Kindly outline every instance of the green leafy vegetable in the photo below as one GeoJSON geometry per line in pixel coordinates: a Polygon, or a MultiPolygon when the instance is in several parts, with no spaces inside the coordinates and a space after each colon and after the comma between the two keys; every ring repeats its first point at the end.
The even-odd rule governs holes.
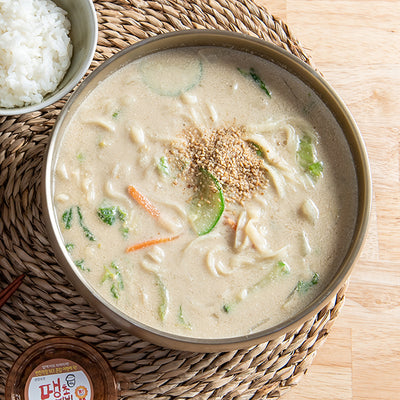
{"type": "Polygon", "coordinates": [[[85,267],[84,265],[84,261],[85,260],[82,259],[74,261],[74,263],[77,267],[83,271],[87,271],[90,272],[90,269],[85,267]]]}
{"type": "Polygon", "coordinates": [[[127,213],[118,206],[105,206],[98,208],[97,213],[98,217],[106,224],[111,226],[114,225],[117,220],[122,223],[120,230],[124,238],[128,237],[129,231],[129,227],[125,224],[127,220],[127,213]]]}
{"type": "Polygon", "coordinates": [[[319,280],[319,274],[315,272],[312,277],[311,280],[307,281],[300,280],[295,287],[290,293],[282,307],[285,308],[294,299],[296,294],[304,294],[310,290],[314,285],[318,284],[319,280]]]}
{"type": "Polygon", "coordinates": [[[120,230],[123,237],[123,238],[127,238],[129,234],[130,229],[128,228],[130,227],[125,226],[121,226],[120,230]]]}
{"type": "Polygon", "coordinates": [[[119,207],[117,207],[117,213],[118,219],[122,222],[126,222],[127,218],[127,212],[123,210],[119,207]]]}
{"type": "Polygon", "coordinates": [[[97,213],[100,219],[105,223],[111,226],[115,223],[117,216],[117,207],[111,206],[113,207],[107,207],[99,208],[97,212],[97,213]]]}
{"type": "Polygon", "coordinates": [[[85,235],[90,241],[94,241],[96,240],[94,235],[93,234],[84,223],[83,216],[81,210],[79,206],[76,207],[77,211],[79,220],[79,223],[85,235]]]}
{"type": "Polygon", "coordinates": [[[65,229],[70,229],[72,225],[73,212],[73,208],[71,207],[62,214],[62,220],[64,224],[65,229]]]}
{"type": "Polygon", "coordinates": [[[297,292],[301,293],[305,293],[312,287],[317,284],[318,284],[319,280],[319,275],[318,273],[314,273],[311,280],[309,281],[301,281],[303,280],[298,281],[298,282],[294,290],[297,292]]]}
{"type": "Polygon", "coordinates": [[[190,323],[185,320],[187,319],[184,318],[182,306],[181,304],[179,308],[178,320],[179,324],[187,329],[192,329],[192,327],[190,323]]]}
{"type": "Polygon", "coordinates": [[[83,153],[78,153],[77,156],[78,161],[83,162],[85,159],[85,157],[83,153]]]}
{"type": "Polygon", "coordinates": [[[263,158],[265,157],[264,153],[262,149],[258,144],[253,142],[249,142],[249,143],[254,149],[258,157],[263,158]]]}
{"type": "Polygon", "coordinates": [[[168,161],[168,159],[164,156],[163,156],[159,159],[158,166],[157,164],[158,169],[163,175],[168,176],[170,175],[170,167],[168,161]]]}
{"type": "Polygon", "coordinates": [[[109,206],[111,207],[100,207],[97,212],[98,215],[101,220],[105,223],[109,225],[113,225],[116,221],[117,219],[122,222],[125,222],[128,214],[119,207],[113,206],[109,206]]]}
{"type": "Polygon", "coordinates": [[[112,114],[112,118],[115,119],[117,119],[119,117],[120,113],[120,111],[116,111],[112,114]]]}
{"type": "Polygon", "coordinates": [[[271,93],[268,89],[265,84],[256,72],[252,66],[249,71],[246,71],[240,68],[237,68],[240,73],[244,76],[247,77],[251,77],[253,80],[260,88],[262,90],[266,93],[269,98],[272,98],[271,93]]]}
{"type": "Polygon", "coordinates": [[[305,136],[300,140],[299,145],[299,147],[297,153],[300,163],[303,167],[307,167],[314,162],[315,157],[314,152],[315,152],[311,137],[309,136],[305,136]]]}
{"type": "MultiPolygon", "coordinates": [[[[266,286],[271,282],[276,279],[284,276],[290,274],[290,268],[288,264],[281,260],[276,262],[273,267],[271,271],[260,280],[251,286],[247,290],[247,296],[260,289],[266,286]]],[[[236,305],[242,301],[241,297],[223,305],[223,311],[228,314],[234,307],[236,305]]]]}
{"type": "Polygon", "coordinates": [[[164,321],[166,315],[168,310],[169,296],[167,289],[165,285],[160,276],[156,275],[156,282],[159,289],[160,298],[161,300],[158,309],[158,313],[161,320],[162,321],[164,321]]]}
{"type": "Polygon", "coordinates": [[[197,192],[191,203],[189,213],[189,218],[195,231],[199,235],[204,235],[210,232],[217,224],[225,208],[225,202],[223,192],[220,184],[216,178],[211,173],[204,169],[201,169],[199,179],[197,192]]]}
{"type": "MultiPolygon", "coordinates": [[[[230,304],[224,304],[223,306],[223,310],[225,313],[229,313],[232,309],[233,308],[233,304],[232,303],[230,304]]],[[[237,304],[237,302],[234,303],[237,304]]]]}
{"type": "MultiPolygon", "coordinates": [[[[64,224],[65,229],[71,229],[72,225],[73,217],[73,209],[76,208],[77,214],[78,214],[79,224],[81,227],[86,237],[91,241],[96,241],[95,237],[92,232],[88,229],[86,225],[84,224],[83,217],[81,210],[79,206],[76,206],[76,207],[72,207],[65,211],[62,215],[62,220],[64,224]]],[[[67,251],[68,251],[72,250],[73,246],[72,244],[68,244],[70,245],[66,245],[67,251]]]]}
{"type": "Polygon", "coordinates": [[[319,161],[314,163],[313,163],[308,166],[308,172],[314,177],[320,177],[323,171],[323,165],[321,161],[319,161]]]}
{"type": "Polygon", "coordinates": [[[299,145],[297,152],[297,156],[300,164],[304,169],[308,173],[314,178],[317,178],[321,176],[323,171],[323,163],[317,160],[316,148],[311,137],[306,135],[300,140],[299,145]]]}
{"type": "Polygon", "coordinates": [[[105,266],[104,267],[104,273],[102,278],[101,281],[102,284],[107,281],[111,281],[110,291],[114,298],[118,299],[119,297],[120,299],[120,291],[124,289],[124,285],[122,277],[120,270],[118,266],[115,262],[112,262],[109,267],[105,266]]]}
{"type": "Polygon", "coordinates": [[[66,250],[70,253],[71,253],[75,246],[73,243],[67,243],[65,246],[66,250]]]}
{"type": "Polygon", "coordinates": [[[279,277],[286,275],[290,273],[290,269],[289,265],[282,261],[278,261],[273,267],[270,273],[269,273],[263,278],[248,289],[248,293],[250,293],[254,292],[254,291],[266,286],[269,283],[279,277]]]}

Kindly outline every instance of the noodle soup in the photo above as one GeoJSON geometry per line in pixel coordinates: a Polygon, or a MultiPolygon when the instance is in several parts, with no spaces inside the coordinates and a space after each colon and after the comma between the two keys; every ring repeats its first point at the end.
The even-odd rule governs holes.
{"type": "Polygon", "coordinates": [[[305,308],[327,285],[342,261],[352,238],[357,210],[357,181],[350,151],[338,124],[317,96],[288,72],[254,55],[227,49],[208,47],[194,47],[161,51],[128,64],[100,83],[86,98],[71,118],[57,156],[54,199],[61,232],[70,257],[86,281],[108,302],[135,320],[162,331],[199,338],[226,338],[250,334],[281,323],[305,308]]]}

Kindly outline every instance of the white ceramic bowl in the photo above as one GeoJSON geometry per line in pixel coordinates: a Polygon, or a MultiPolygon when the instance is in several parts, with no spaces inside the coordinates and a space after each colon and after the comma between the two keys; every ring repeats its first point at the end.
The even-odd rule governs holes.
{"type": "Polygon", "coordinates": [[[71,30],[70,35],[73,47],[73,53],[70,66],[64,77],[54,92],[47,94],[44,98],[42,102],[21,107],[9,108],[0,108],[0,115],[16,115],[28,113],[42,109],[58,101],[71,91],[79,82],[85,74],[89,68],[94,55],[97,43],[98,31],[97,18],[94,6],[92,0],[81,0],[77,1],[65,0],[52,0],[55,4],[66,11],[71,24],[71,30]]]}

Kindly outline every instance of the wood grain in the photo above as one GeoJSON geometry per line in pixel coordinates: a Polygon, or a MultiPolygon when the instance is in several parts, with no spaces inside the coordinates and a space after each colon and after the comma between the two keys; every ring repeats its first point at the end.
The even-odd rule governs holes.
{"type": "Polygon", "coordinates": [[[255,0],[258,4],[264,6],[270,13],[286,22],[323,75],[336,90],[348,106],[359,126],[366,144],[370,160],[374,194],[371,220],[368,236],[361,256],[352,275],[346,298],[346,303],[327,340],[320,350],[306,375],[294,389],[283,397],[287,400],[357,400],[400,399],[400,160],[400,1],[345,0],[255,0]]]}

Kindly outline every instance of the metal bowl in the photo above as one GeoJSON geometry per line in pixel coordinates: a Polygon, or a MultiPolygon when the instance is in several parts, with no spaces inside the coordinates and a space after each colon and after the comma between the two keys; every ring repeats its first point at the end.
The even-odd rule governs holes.
{"type": "Polygon", "coordinates": [[[59,84],[55,91],[47,94],[40,103],[28,105],[22,107],[6,108],[0,108],[0,115],[16,115],[28,113],[42,109],[58,101],[71,91],[79,82],[85,74],[89,68],[94,55],[97,43],[98,34],[97,15],[92,0],[80,0],[79,5],[75,2],[68,0],[52,0],[55,4],[67,12],[67,16],[71,24],[70,36],[73,47],[73,52],[70,66],[62,80],[59,84]]]}
{"type": "Polygon", "coordinates": [[[43,208],[50,241],[57,258],[63,267],[68,278],[79,292],[106,318],[117,326],[146,340],[162,346],[184,350],[205,352],[224,351],[242,348],[268,341],[299,327],[316,314],[333,299],[348,278],[360,252],[366,233],[371,204],[371,179],[368,159],[362,138],[354,120],[343,102],[326,81],[310,67],[291,54],[272,44],[245,35],[221,31],[189,30],[162,35],[142,41],[125,49],[105,62],[84,81],[66,104],[55,124],[43,170],[43,208]],[[355,229],[349,248],[331,281],[318,297],[306,308],[292,318],[276,326],[253,334],[223,339],[203,339],[179,336],[157,330],[129,317],[107,302],[96,292],[92,289],[82,276],[67,254],[59,227],[53,202],[54,182],[54,168],[56,160],[57,150],[60,145],[64,131],[75,111],[82,101],[103,79],[130,62],[157,51],[183,46],[216,46],[234,49],[255,54],[280,66],[297,77],[317,94],[331,112],[342,129],[351,151],[356,171],[358,186],[358,212],[355,229]]]}

